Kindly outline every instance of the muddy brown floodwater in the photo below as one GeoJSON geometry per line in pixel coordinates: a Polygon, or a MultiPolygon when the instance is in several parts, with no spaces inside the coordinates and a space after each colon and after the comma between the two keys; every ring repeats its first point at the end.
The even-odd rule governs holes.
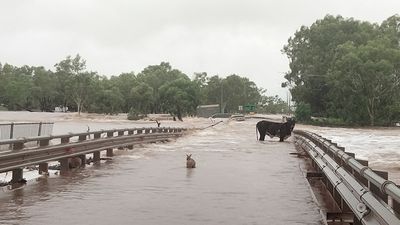
{"type": "Polygon", "coordinates": [[[113,160],[97,166],[91,166],[75,172],[70,176],[64,177],[52,175],[48,178],[41,178],[22,189],[0,193],[0,224],[25,225],[52,224],[58,225],[85,224],[91,225],[130,224],[150,225],[157,224],[169,225],[184,224],[198,225],[211,224],[248,225],[265,224],[321,224],[321,216],[318,208],[314,202],[307,182],[299,167],[300,159],[289,154],[295,151],[292,138],[281,144],[277,138],[261,142],[256,141],[255,132],[256,119],[241,122],[228,122],[203,130],[197,131],[171,142],[136,146],[134,150],[118,150],[113,160]],[[186,169],[186,153],[191,153],[196,161],[196,169],[186,169]]]}

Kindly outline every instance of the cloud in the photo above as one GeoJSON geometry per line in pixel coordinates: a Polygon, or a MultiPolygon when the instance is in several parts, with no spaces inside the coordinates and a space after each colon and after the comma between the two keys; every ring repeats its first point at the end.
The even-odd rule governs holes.
{"type": "Polygon", "coordinates": [[[266,88],[268,96],[278,94],[286,99],[286,91],[280,87],[284,72],[288,71],[288,61],[280,51],[287,40],[301,25],[310,25],[327,14],[340,15],[378,23],[396,13],[396,9],[400,8],[400,2],[392,0],[384,3],[371,0],[343,1],[284,0],[280,1],[248,0],[205,0],[199,1],[177,0],[65,0],[26,0],[3,2],[0,11],[0,62],[7,62],[14,65],[42,65],[53,70],[53,65],[69,55],[79,54],[87,60],[88,69],[107,75],[117,75],[123,72],[139,72],[148,65],[167,61],[190,76],[195,72],[207,72],[211,75],[227,76],[233,73],[248,77],[260,87],[266,88]]]}

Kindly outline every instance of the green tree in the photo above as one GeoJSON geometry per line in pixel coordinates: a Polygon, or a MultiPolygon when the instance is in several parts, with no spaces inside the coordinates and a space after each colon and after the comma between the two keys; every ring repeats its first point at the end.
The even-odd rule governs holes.
{"type": "Polygon", "coordinates": [[[197,87],[199,91],[199,104],[207,104],[207,85],[208,79],[206,71],[201,73],[196,73],[195,72],[193,81],[194,83],[197,87]]]}
{"type": "Polygon", "coordinates": [[[277,95],[273,96],[267,96],[263,95],[261,98],[261,103],[260,101],[262,108],[258,111],[265,113],[274,114],[285,113],[289,113],[288,104],[284,101],[277,95]]]}
{"type": "Polygon", "coordinates": [[[154,92],[152,87],[151,87],[147,84],[143,82],[136,84],[131,90],[130,94],[131,108],[133,108],[136,112],[140,112],[144,114],[145,114],[149,113],[154,102],[154,95],[153,97],[154,92]]]}
{"type": "Polygon", "coordinates": [[[162,105],[163,110],[169,112],[173,115],[177,116],[179,120],[182,120],[182,115],[187,114],[193,114],[195,111],[198,104],[198,97],[199,93],[197,88],[196,90],[196,84],[186,77],[187,78],[182,78],[169,82],[165,84],[160,87],[160,93],[162,105]]]}
{"type": "Polygon", "coordinates": [[[345,19],[340,16],[335,17],[327,14],[322,20],[318,20],[309,27],[303,26],[288,40],[288,44],[284,46],[283,51],[289,58],[289,63],[290,71],[286,73],[285,77],[287,81],[283,84],[290,87],[294,101],[309,103],[312,111],[315,115],[322,116],[326,116],[327,112],[328,94],[331,88],[327,82],[329,72],[333,65],[336,54],[337,47],[340,45],[350,41],[356,46],[362,45],[375,38],[379,33],[376,28],[376,25],[366,22],[362,22],[352,19],[345,19]]]}
{"type": "Polygon", "coordinates": [[[56,87],[56,78],[52,72],[48,70],[47,70],[43,67],[35,67],[34,70],[33,82],[32,95],[34,99],[38,102],[40,110],[43,111],[49,111],[53,110],[55,106],[55,102],[54,101],[57,94],[56,87]]]}
{"type": "Polygon", "coordinates": [[[260,99],[260,94],[258,89],[254,82],[250,82],[248,78],[241,77],[237,75],[231,75],[223,80],[223,97],[226,104],[226,108],[227,112],[233,112],[238,111],[238,106],[243,106],[249,104],[256,105],[260,99]]]}
{"type": "Polygon", "coordinates": [[[187,78],[187,75],[176,69],[172,69],[169,63],[163,62],[159,65],[152,65],[147,67],[140,73],[137,76],[138,81],[145,83],[151,87],[153,91],[153,95],[154,99],[151,111],[155,113],[161,112],[161,102],[160,100],[162,96],[160,96],[159,91],[160,87],[164,84],[182,78],[187,78]]]}
{"type": "Polygon", "coordinates": [[[332,74],[332,83],[335,91],[330,94],[335,100],[333,106],[341,112],[343,117],[350,121],[361,122],[366,117],[370,125],[375,125],[376,120],[383,122],[392,116],[391,111],[388,107],[394,104],[398,100],[394,97],[397,96],[400,89],[400,50],[392,47],[390,39],[386,38],[382,38],[370,42],[362,46],[355,46],[349,42],[339,47],[338,59],[336,60],[332,74]],[[352,116],[356,112],[357,117],[352,116]]]}
{"type": "Polygon", "coordinates": [[[217,75],[216,75],[211,77],[207,80],[207,84],[205,88],[205,93],[206,97],[205,98],[205,104],[220,104],[223,110],[225,106],[224,102],[223,89],[223,79],[221,78],[217,75]]]}
{"type": "Polygon", "coordinates": [[[295,114],[296,120],[304,122],[310,121],[311,119],[311,108],[309,104],[307,103],[301,102],[299,103],[298,103],[296,107],[295,114]]]}
{"type": "Polygon", "coordinates": [[[63,60],[55,65],[56,69],[56,75],[58,79],[58,85],[57,89],[63,106],[67,106],[69,102],[74,102],[77,110],[78,114],[80,114],[91,92],[91,86],[93,79],[96,74],[95,72],[88,72],[84,71],[86,68],[86,61],[78,54],[73,58],[70,56],[68,56],[63,60]]]}
{"type": "Polygon", "coordinates": [[[111,77],[110,82],[110,87],[117,87],[122,95],[124,96],[123,101],[122,107],[122,111],[126,112],[130,111],[129,110],[132,106],[134,104],[130,98],[131,90],[135,85],[137,85],[136,75],[132,72],[128,73],[123,73],[118,76],[115,76],[111,77]]]}
{"type": "Polygon", "coordinates": [[[378,121],[379,124],[386,124],[400,119],[398,111],[399,100],[399,52],[400,34],[399,30],[400,18],[397,14],[384,21],[381,25],[349,19],[345,19],[340,16],[335,17],[328,15],[324,19],[318,20],[309,27],[303,26],[288,40],[288,44],[284,46],[283,52],[288,56],[290,70],[285,76],[287,81],[282,85],[290,87],[294,102],[309,104],[313,115],[319,116],[339,118],[346,122],[375,125],[378,121]]]}
{"type": "Polygon", "coordinates": [[[2,88],[0,90],[2,97],[0,97],[3,104],[10,110],[18,110],[22,109],[27,110],[31,110],[34,106],[34,100],[31,94],[31,92],[33,85],[32,79],[33,69],[27,66],[24,66],[20,68],[7,64],[5,64],[2,69],[1,78],[1,84],[2,88]]]}

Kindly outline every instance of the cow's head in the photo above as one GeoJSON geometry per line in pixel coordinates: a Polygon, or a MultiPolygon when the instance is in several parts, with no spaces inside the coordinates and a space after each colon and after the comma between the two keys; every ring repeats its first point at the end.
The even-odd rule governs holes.
{"type": "Polygon", "coordinates": [[[295,119],[291,117],[288,117],[287,120],[288,127],[291,133],[293,131],[295,124],[295,119]]]}

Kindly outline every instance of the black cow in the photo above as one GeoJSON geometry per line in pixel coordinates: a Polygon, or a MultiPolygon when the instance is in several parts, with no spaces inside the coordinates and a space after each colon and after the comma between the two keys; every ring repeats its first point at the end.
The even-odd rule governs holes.
{"type": "Polygon", "coordinates": [[[271,138],[275,137],[279,137],[280,138],[280,142],[282,142],[290,136],[291,136],[291,132],[293,131],[295,124],[295,120],[291,118],[287,118],[287,122],[282,123],[263,120],[258,122],[256,126],[256,135],[257,133],[257,129],[260,134],[260,138],[257,140],[263,141],[265,140],[265,136],[267,135],[271,138]]]}

